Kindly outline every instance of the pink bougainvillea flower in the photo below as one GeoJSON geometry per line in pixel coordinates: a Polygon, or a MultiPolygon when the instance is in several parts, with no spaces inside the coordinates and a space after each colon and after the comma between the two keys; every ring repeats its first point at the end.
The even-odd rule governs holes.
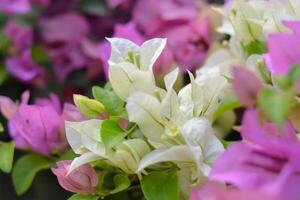
{"type": "Polygon", "coordinates": [[[79,121],[84,119],[76,108],[66,103],[62,110],[58,97],[52,93],[49,99],[44,98],[40,99],[37,99],[36,104],[32,105],[28,105],[29,96],[29,92],[23,92],[21,104],[15,103],[7,97],[0,96],[0,112],[9,120],[8,124],[9,132],[17,147],[22,149],[29,148],[36,152],[46,155],[50,155],[57,150],[62,152],[66,150],[67,146],[67,141],[64,132],[64,120],[73,121],[79,121]]]}
{"type": "Polygon", "coordinates": [[[181,0],[166,0],[162,1],[158,0],[141,0],[136,3],[133,13],[133,20],[137,23],[138,27],[143,30],[147,37],[150,37],[158,31],[167,27],[185,23],[196,18],[197,14],[197,8],[193,1],[191,0],[179,1],[181,0]]]}
{"type": "Polygon", "coordinates": [[[168,38],[168,43],[167,45],[172,51],[176,62],[180,67],[183,72],[187,69],[192,70],[200,66],[206,58],[207,52],[211,42],[210,31],[210,27],[209,18],[203,18],[205,19],[194,21],[184,25],[173,27],[167,29],[162,32],[158,33],[158,37],[164,37],[168,38]]]}
{"type": "Polygon", "coordinates": [[[81,48],[81,42],[85,40],[87,35],[89,32],[89,25],[85,19],[80,15],[76,13],[68,13],[60,15],[50,18],[45,18],[40,20],[41,33],[44,44],[45,42],[46,49],[48,53],[51,57],[53,61],[54,70],[58,77],[61,81],[65,80],[70,73],[76,70],[84,68],[87,62],[87,58],[84,54],[81,48]],[[63,29],[60,27],[64,27],[63,29]]]}
{"type": "Polygon", "coordinates": [[[286,123],[280,130],[275,124],[269,123],[259,123],[258,114],[256,110],[247,110],[244,116],[241,133],[243,138],[243,141],[233,144],[217,161],[214,166],[209,177],[210,180],[223,181],[226,183],[231,184],[241,190],[256,190],[276,195],[282,199],[291,200],[296,200],[300,198],[300,193],[298,186],[300,183],[300,145],[293,128],[290,123],[286,123]]]}
{"type": "Polygon", "coordinates": [[[0,11],[2,11],[6,13],[7,14],[25,14],[31,11],[31,6],[29,0],[1,0],[0,3],[0,11]]]}
{"type": "Polygon", "coordinates": [[[15,143],[18,148],[30,148],[35,151],[45,155],[50,155],[53,151],[57,149],[57,143],[60,143],[59,138],[60,116],[52,106],[45,106],[29,105],[27,104],[29,96],[29,92],[25,92],[22,97],[22,101],[18,109],[10,120],[9,123],[9,132],[15,143]]]}
{"type": "Polygon", "coordinates": [[[212,182],[208,182],[201,188],[194,188],[192,191],[191,195],[190,200],[280,200],[280,198],[270,194],[263,193],[259,191],[253,190],[240,190],[233,188],[227,188],[225,187],[227,186],[212,182]]]}
{"type": "Polygon", "coordinates": [[[116,24],[114,28],[114,32],[113,37],[125,38],[132,41],[137,44],[140,45],[144,42],[144,39],[140,32],[137,30],[136,25],[134,22],[130,22],[126,24],[116,24]]]}
{"type": "Polygon", "coordinates": [[[16,23],[16,22],[12,20],[8,22],[5,28],[5,33],[11,40],[14,46],[17,50],[18,51],[22,51],[27,49],[31,47],[33,40],[33,32],[31,28],[31,27],[26,26],[22,26],[16,23]]]}
{"type": "Polygon", "coordinates": [[[39,21],[40,29],[41,27],[41,32],[43,39],[45,42],[50,44],[50,45],[54,43],[65,43],[69,44],[70,43],[79,42],[85,38],[89,31],[89,26],[85,18],[80,15],[76,13],[66,13],[50,18],[44,18],[39,21]]]}
{"type": "Polygon", "coordinates": [[[288,73],[289,69],[296,65],[300,65],[300,21],[287,21],[283,23],[292,30],[292,33],[278,33],[269,35],[267,40],[269,52],[264,55],[267,66],[271,72],[275,75],[284,75],[288,73]]]}
{"type": "Polygon", "coordinates": [[[71,192],[78,193],[86,195],[89,194],[93,194],[94,188],[97,186],[98,182],[98,177],[96,171],[88,164],[83,165],[79,167],[74,170],[69,174],[68,175],[68,171],[72,162],[71,160],[64,160],[66,161],[61,161],[57,162],[57,168],[52,168],[52,172],[56,175],[60,185],[66,190],[71,192]]]}
{"type": "Polygon", "coordinates": [[[232,87],[235,94],[238,98],[242,105],[246,106],[247,107],[253,107],[256,101],[256,98],[258,94],[262,88],[262,83],[259,79],[259,78],[255,76],[256,75],[249,70],[248,70],[244,67],[234,67],[233,70],[233,78],[232,87]]]}
{"type": "Polygon", "coordinates": [[[18,57],[15,57],[7,58],[5,62],[7,68],[10,73],[15,77],[21,81],[25,83],[28,83],[32,81],[36,78],[43,73],[43,72],[42,68],[38,65],[34,63],[31,57],[31,52],[29,49],[25,51],[18,57]]]}

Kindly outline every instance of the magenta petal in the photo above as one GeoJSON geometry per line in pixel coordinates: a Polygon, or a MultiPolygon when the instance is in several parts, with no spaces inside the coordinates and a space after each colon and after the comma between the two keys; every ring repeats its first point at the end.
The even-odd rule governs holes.
{"type": "MultiPolygon", "coordinates": [[[[300,64],[300,41],[299,39],[300,35],[289,34],[285,34],[281,33],[283,34],[272,34],[268,36],[268,46],[269,52],[265,58],[267,58],[266,60],[267,66],[272,73],[276,75],[283,75],[287,74],[289,70],[293,65],[300,64]]],[[[290,25],[292,24],[287,23],[290,25]]]]}
{"type": "Polygon", "coordinates": [[[1,0],[0,3],[0,11],[3,11],[8,14],[25,14],[31,11],[31,6],[29,0],[16,0],[10,1],[12,0],[1,0]]]}
{"type": "Polygon", "coordinates": [[[289,28],[296,34],[300,34],[300,21],[284,21],[283,24],[289,28]]]}
{"type": "Polygon", "coordinates": [[[31,48],[31,47],[33,40],[33,32],[30,26],[22,26],[11,20],[11,21],[8,22],[5,28],[5,33],[12,41],[15,47],[20,51],[27,50],[25,49],[31,48]]]}
{"type": "Polygon", "coordinates": [[[211,182],[207,182],[202,188],[198,189],[193,189],[192,192],[190,200],[242,200],[280,200],[280,198],[279,197],[268,194],[255,190],[240,190],[232,188],[226,188],[226,187],[216,183],[211,182]]]}
{"type": "Polygon", "coordinates": [[[89,30],[89,26],[86,20],[80,15],[76,13],[68,13],[60,15],[51,18],[40,19],[40,24],[43,38],[47,43],[58,42],[76,42],[80,41],[85,37],[89,30]],[[61,28],[64,27],[63,29],[61,28]]]}
{"type": "MultiPolygon", "coordinates": [[[[209,176],[209,180],[224,181],[231,184],[241,189],[255,189],[264,185],[270,182],[275,179],[275,174],[270,171],[261,171],[256,167],[255,162],[252,164],[246,161],[253,156],[252,149],[248,148],[246,144],[242,142],[235,144],[228,149],[215,164],[209,176]]],[[[258,163],[263,165],[265,163],[258,163]]]]}
{"type": "Polygon", "coordinates": [[[116,24],[115,26],[114,33],[113,37],[117,37],[124,38],[130,40],[139,45],[141,45],[144,41],[143,37],[142,36],[138,31],[135,24],[132,22],[130,22],[126,24],[116,24]]]}
{"type": "Polygon", "coordinates": [[[60,184],[63,188],[67,190],[75,193],[86,194],[92,194],[93,192],[94,187],[96,187],[98,183],[98,176],[96,172],[90,165],[86,164],[79,167],[73,171],[68,175],[67,175],[69,168],[71,164],[71,161],[61,161],[57,163],[57,168],[52,168],[52,172],[56,175],[60,184]]]}
{"type": "Polygon", "coordinates": [[[32,60],[30,51],[28,50],[24,52],[23,52],[21,56],[16,58],[10,58],[6,59],[5,63],[7,68],[10,73],[21,81],[27,83],[33,80],[42,73],[42,68],[34,63],[32,60]]]}

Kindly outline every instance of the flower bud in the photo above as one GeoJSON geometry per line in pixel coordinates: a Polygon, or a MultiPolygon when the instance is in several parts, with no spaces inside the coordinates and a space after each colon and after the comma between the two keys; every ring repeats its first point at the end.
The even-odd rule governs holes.
{"type": "Polygon", "coordinates": [[[66,190],[69,191],[76,193],[85,194],[85,195],[89,194],[93,194],[93,189],[97,186],[98,182],[98,177],[96,172],[90,165],[86,164],[79,167],[74,170],[69,174],[68,173],[69,168],[72,162],[71,160],[64,160],[66,161],[61,161],[57,162],[57,168],[51,168],[52,172],[56,175],[60,185],[66,190]]]}

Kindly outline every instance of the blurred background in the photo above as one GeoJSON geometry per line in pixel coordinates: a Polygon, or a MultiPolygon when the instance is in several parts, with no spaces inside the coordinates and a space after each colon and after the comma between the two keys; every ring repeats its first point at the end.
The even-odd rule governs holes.
{"type": "MultiPolygon", "coordinates": [[[[14,0],[0,0],[0,95],[9,97],[14,101],[19,100],[23,91],[30,90],[32,104],[37,98],[48,97],[51,92],[57,94],[61,102],[72,102],[72,95],[76,93],[89,95],[92,85],[98,85],[103,86],[108,78],[108,66],[107,61],[110,51],[110,47],[104,37],[122,37],[130,39],[139,44],[148,39],[156,37],[168,37],[168,43],[166,48],[155,65],[154,71],[159,82],[162,76],[171,70],[175,66],[179,66],[182,72],[182,84],[184,83],[186,70],[195,70],[201,66],[209,53],[222,38],[213,30],[220,24],[219,15],[211,9],[211,5],[223,5],[223,0],[213,0],[209,1],[201,0],[14,0]]],[[[30,190],[21,196],[17,196],[12,183],[11,175],[0,172],[0,200],[48,200],[52,199],[63,200],[72,195],[60,187],[55,176],[48,170],[38,173],[30,190]]],[[[0,134],[0,141],[11,141],[8,131],[7,122],[5,118],[1,116],[0,120],[6,130],[0,134]]],[[[24,154],[23,150],[16,150],[15,161],[24,154]]],[[[128,195],[121,198],[132,199],[128,195]]],[[[112,199],[120,199],[120,197],[112,197],[112,199]]]]}

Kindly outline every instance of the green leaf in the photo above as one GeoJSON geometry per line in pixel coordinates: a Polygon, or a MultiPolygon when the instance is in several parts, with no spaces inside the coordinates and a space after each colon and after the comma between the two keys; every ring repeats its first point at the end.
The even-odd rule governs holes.
{"type": "Polygon", "coordinates": [[[71,150],[68,150],[70,151],[67,151],[59,157],[59,160],[72,160],[78,156],[73,152],[75,151],[71,150]]]}
{"type": "Polygon", "coordinates": [[[99,16],[101,16],[109,14],[109,13],[103,1],[95,0],[83,0],[78,3],[77,7],[79,10],[84,12],[90,15],[99,16]]]}
{"type": "Polygon", "coordinates": [[[82,95],[79,95],[75,94],[74,97],[74,102],[77,107],[81,113],[88,117],[96,117],[100,116],[103,111],[104,113],[104,106],[99,102],[93,99],[89,99],[89,98],[82,95]]]}
{"type": "Polygon", "coordinates": [[[0,124],[0,133],[4,131],[4,128],[1,122],[0,124]]]}
{"type": "Polygon", "coordinates": [[[214,113],[212,119],[213,122],[219,118],[222,114],[228,111],[233,110],[241,106],[240,105],[240,104],[236,97],[235,97],[233,93],[228,93],[222,100],[219,105],[215,112],[214,113]]]}
{"type": "Polygon", "coordinates": [[[110,193],[113,194],[120,192],[126,189],[130,186],[131,183],[127,175],[119,174],[117,175],[115,175],[113,180],[115,185],[115,189],[111,190],[110,193]]]}
{"type": "Polygon", "coordinates": [[[8,78],[9,74],[5,67],[4,66],[0,64],[0,85],[5,82],[6,79],[8,78]]]}
{"type": "Polygon", "coordinates": [[[264,88],[261,92],[258,97],[258,102],[259,106],[267,115],[270,120],[275,122],[281,125],[283,124],[286,118],[290,108],[293,106],[293,101],[295,94],[293,90],[283,91],[275,91],[274,89],[270,88],[264,88]]]}
{"type": "Polygon", "coordinates": [[[143,193],[147,200],[179,200],[179,186],[177,174],[177,171],[173,170],[173,171],[169,173],[165,172],[152,172],[142,178],[141,182],[142,188],[143,193]]]}
{"type": "Polygon", "coordinates": [[[114,120],[106,120],[102,122],[101,129],[101,139],[104,144],[107,148],[111,148],[113,147],[124,139],[128,133],[125,131],[120,127],[118,122],[114,120]]]}
{"type": "Polygon", "coordinates": [[[99,198],[99,196],[89,195],[85,195],[75,194],[71,196],[68,200],[98,200],[99,198]]]}
{"type": "Polygon", "coordinates": [[[0,142],[0,169],[4,172],[9,173],[11,171],[13,163],[14,151],[14,143],[12,142],[8,143],[2,142],[0,142]]]}
{"type": "Polygon", "coordinates": [[[226,149],[234,143],[235,142],[231,141],[221,140],[222,143],[225,149],[226,149]]]}
{"type": "Polygon", "coordinates": [[[34,61],[38,64],[44,64],[50,61],[50,58],[49,57],[41,45],[34,45],[31,50],[31,54],[33,61],[34,61]]]}
{"type": "Polygon", "coordinates": [[[276,83],[281,89],[286,90],[291,88],[295,86],[296,82],[300,76],[300,67],[299,65],[295,65],[289,70],[288,75],[284,76],[275,76],[274,79],[276,83]]]}
{"type": "Polygon", "coordinates": [[[30,154],[22,157],[17,161],[13,169],[12,176],[14,186],[16,191],[18,195],[22,195],[23,194],[28,190],[32,183],[34,178],[38,172],[42,170],[49,169],[51,166],[51,162],[49,161],[45,158],[40,155],[34,154],[30,154]]]}
{"type": "Polygon", "coordinates": [[[244,46],[245,52],[246,52],[248,56],[255,54],[264,54],[267,50],[266,45],[261,41],[255,40],[244,46]]]}
{"type": "Polygon", "coordinates": [[[103,88],[96,86],[93,87],[92,90],[94,98],[103,104],[105,108],[109,113],[111,115],[119,115],[123,112],[124,108],[124,103],[116,94],[113,90],[109,83],[104,87],[106,88],[103,88]]]}
{"type": "Polygon", "coordinates": [[[7,50],[10,45],[11,41],[9,37],[3,32],[0,32],[0,39],[1,37],[0,42],[0,54],[6,54],[7,52],[7,50]]]}

